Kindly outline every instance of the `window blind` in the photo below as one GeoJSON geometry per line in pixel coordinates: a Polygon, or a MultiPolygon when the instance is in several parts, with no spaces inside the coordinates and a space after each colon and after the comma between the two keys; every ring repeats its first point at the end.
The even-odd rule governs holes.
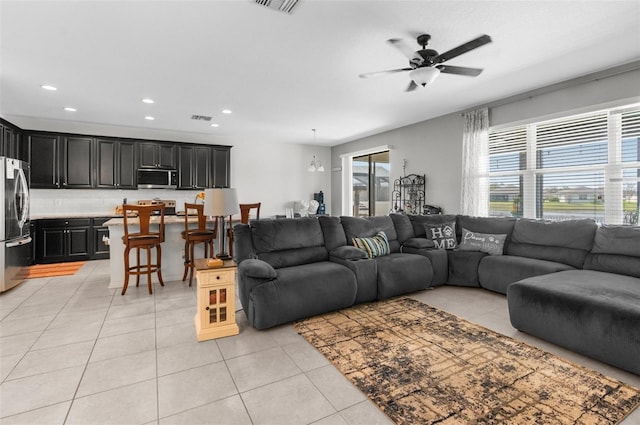
{"type": "Polygon", "coordinates": [[[490,191],[490,215],[527,216],[555,220],[592,218],[599,222],[614,224],[638,224],[638,199],[640,195],[640,105],[632,105],[623,109],[607,110],[514,127],[489,131],[490,191]]]}

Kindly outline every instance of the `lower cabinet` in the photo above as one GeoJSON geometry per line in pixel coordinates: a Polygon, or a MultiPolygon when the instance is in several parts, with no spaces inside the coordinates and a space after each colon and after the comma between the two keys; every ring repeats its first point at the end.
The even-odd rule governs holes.
{"type": "Polygon", "coordinates": [[[102,225],[110,218],[89,218],[47,219],[36,220],[35,257],[35,263],[52,263],[109,258],[108,235],[108,228],[102,225]]]}
{"type": "Polygon", "coordinates": [[[111,217],[103,217],[99,218],[93,218],[92,235],[93,239],[90,259],[94,260],[101,259],[110,259],[109,240],[109,230],[107,226],[103,226],[105,222],[111,219],[111,217]]]}

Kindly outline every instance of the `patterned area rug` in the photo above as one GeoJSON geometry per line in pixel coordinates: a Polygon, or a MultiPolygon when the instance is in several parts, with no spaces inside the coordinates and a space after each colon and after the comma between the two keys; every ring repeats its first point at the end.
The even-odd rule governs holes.
{"type": "Polygon", "coordinates": [[[296,322],[294,328],[331,361],[348,379],[377,404],[379,408],[397,424],[617,424],[640,404],[640,391],[631,386],[533,347],[414,300],[402,298],[355,306],[351,308],[296,322]]]}
{"type": "Polygon", "coordinates": [[[71,275],[75,274],[85,263],[85,261],[78,261],[76,262],[70,262],[50,264],[41,264],[30,266],[24,269],[16,278],[23,279],[30,279],[46,277],[51,277],[71,275]]]}

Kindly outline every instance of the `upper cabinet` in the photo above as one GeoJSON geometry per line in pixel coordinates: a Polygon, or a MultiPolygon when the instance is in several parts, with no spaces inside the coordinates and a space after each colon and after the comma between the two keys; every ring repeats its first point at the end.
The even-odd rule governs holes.
{"type": "Polygon", "coordinates": [[[94,187],[94,175],[95,139],[87,137],[70,137],[62,136],[61,167],[61,184],[62,188],[90,188],[94,187]]]}
{"type": "Polygon", "coordinates": [[[179,174],[178,189],[202,189],[212,187],[229,187],[230,179],[230,147],[150,141],[148,140],[125,139],[26,131],[24,136],[31,167],[31,187],[40,189],[65,188],[137,189],[137,168],[160,168],[177,169],[179,174]]]}
{"type": "Polygon", "coordinates": [[[226,188],[230,186],[230,147],[226,146],[214,146],[212,149],[212,165],[210,173],[210,183],[209,187],[218,188],[226,188]]]}
{"type": "Polygon", "coordinates": [[[26,144],[22,139],[21,131],[16,127],[3,120],[0,120],[0,156],[3,156],[28,161],[28,150],[26,144]]]}
{"type": "Polygon", "coordinates": [[[143,142],[139,142],[140,159],[139,166],[143,168],[163,168],[176,169],[176,145],[172,143],[145,141],[143,142]]]}
{"type": "Polygon", "coordinates": [[[136,148],[136,141],[131,140],[96,139],[97,164],[96,187],[100,188],[121,189],[137,189],[136,172],[138,161],[138,151],[136,148]]]}
{"type": "Polygon", "coordinates": [[[203,189],[209,187],[211,170],[211,147],[200,145],[182,145],[178,147],[179,180],[178,189],[203,189]]]}
{"type": "Polygon", "coordinates": [[[59,137],[55,135],[45,134],[30,133],[27,137],[30,155],[30,184],[32,188],[60,188],[59,159],[59,146],[60,142],[59,137]]]}

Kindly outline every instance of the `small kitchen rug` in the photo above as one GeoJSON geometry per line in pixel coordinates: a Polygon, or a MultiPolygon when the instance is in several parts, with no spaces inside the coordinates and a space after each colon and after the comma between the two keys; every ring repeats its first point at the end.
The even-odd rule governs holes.
{"type": "Polygon", "coordinates": [[[381,302],[365,304],[296,322],[294,328],[330,361],[358,388],[397,424],[617,424],[640,404],[640,391],[632,386],[457,317],[412,299],[398,298],[381,302]]]}
{"type": "Polygon", "coordinates": [[[41,264],[30,266],[22,271],[20,274],[20,278],[25,279],[30,279],[50,277],[73,275],[85,264],[85,261],[79,261],[75,262],[70,262],[50,264],[41,264]]]}

